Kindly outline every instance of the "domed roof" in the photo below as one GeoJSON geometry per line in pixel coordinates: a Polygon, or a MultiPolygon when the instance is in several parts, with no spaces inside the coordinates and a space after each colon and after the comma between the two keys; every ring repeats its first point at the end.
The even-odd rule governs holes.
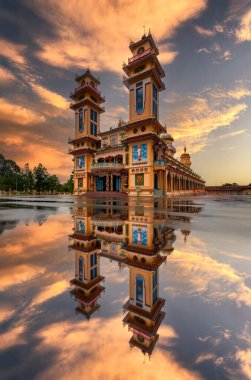
{"type": "Polygon", "coordinates": [[[181,157],[185,158],[183,157],[189,157],[190,159],[190,155],[191,154],[187,153],[187,149],[185,145],[184,149],[184,153],[181,154],[181,157]]]}
{"type": "Polygon", "coordinates": [[[164,134],[163,132],[160,136],[161,139],[164,140],[170,140],[174,141],[173,137],[168,133],[166,131],[164,134]]]}

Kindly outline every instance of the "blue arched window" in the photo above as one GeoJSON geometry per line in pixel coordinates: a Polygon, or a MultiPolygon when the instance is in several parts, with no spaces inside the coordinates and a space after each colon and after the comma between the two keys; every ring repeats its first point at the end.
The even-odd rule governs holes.
{"type": "Polygon", "coordinates": [[[80,108],[79,111],[79,116],[78,114],[79,118],[79,132],[82,133],[84,129],[84,119],[83,108],[80,108]]]}
{"type": "Polygon", "coordinates": [[[144,278],[142,276],[138,275],[136,278],[136,305],[140,307],[142,307],[144,302],[144,278]]]}
{"type": "Polygon", "coordinates": [[[137,114],[138,114],[142,113],[144,108],[143,89],[143,82],[140,82],[136,84],[136,110],[137,114]]]}
{"type": "Polygon", "coordinates": [[[84,277],[84,261],[83,257],[79,257],[79,280],[82,281],[83,281],[84,277]]]}

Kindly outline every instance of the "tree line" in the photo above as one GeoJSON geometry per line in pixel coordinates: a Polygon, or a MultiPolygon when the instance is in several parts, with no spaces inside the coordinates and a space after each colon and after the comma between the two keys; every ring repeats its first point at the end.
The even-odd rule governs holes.
{"type": "Polygon", "coordinates": [[[73,175],[72,173],[69,179],[66,183],[60,183],[59,178],[54,174],[50,174],[46,168],[40,163],[35,167],[32,170],[27,162],[24,167],[25,168],[20,168],[15,161],[11,160],[5,159],[4,155],[0,153],[0,190],[7,191],[15,191],[29,193],[37,192],[38,193],[46,192],[55,193],[69,193],[73,192],[73,175]]]}

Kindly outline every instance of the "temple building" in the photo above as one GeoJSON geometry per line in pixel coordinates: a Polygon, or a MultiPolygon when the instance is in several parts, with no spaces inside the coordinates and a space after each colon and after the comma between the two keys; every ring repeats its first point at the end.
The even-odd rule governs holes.
{"type": "Polygon", "coordinates": [[[73,155],[74,167],[74,193],[78,195],[89,194],[94,195],[98,192],[121,192],[130,196],[166,197],[172,194],[183,194],[204,191],[205,187],[205,181],[191,169],[191,163],[190,156],[185,149],[180,161],[174,157],[176,150],[173,145],[174,140],[159,120],[159,93],[166,89],[163,80],[165,74],[158,59],[159,51],[150,33],[136,42],[131,42],[129,48],[133,56],[122,66],[125,74],[123,81],[129,92],[129,121],[120,120],[118,126],[107,131],[101,131],[100,115],[105,111],[101,105],[106,101],[98,88],[100,84],[99,80],[93,76],[89,69],[75,78],[77,86],[70,96],[73,101],[69,107],[75,112],[75,137],[68,142],[72,145],[68,152],[73,155]]]}

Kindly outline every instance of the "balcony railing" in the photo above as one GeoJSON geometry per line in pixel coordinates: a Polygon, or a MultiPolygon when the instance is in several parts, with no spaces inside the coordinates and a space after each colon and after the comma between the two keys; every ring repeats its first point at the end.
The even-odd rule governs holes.
{"type": "Polygon", "coordinates": [[[89,83],[86,83],[80,86],[75,88],[75,92],[77,92],[87,87],[89,87],[94,90],[100,95],[101,95],[101,92],[95,87],[89,83]]]}
{"type": "Polygon", "coordinates": [[[154,50],[150,48],[148,49],[147,49],[143,52],[136,55],[128,59],[128,64],[129,64],[143,57],[148,55],[149,54],[154,53],[154,50]]]}
{"type": "Polygon", "coordinates": [[[153,166],[157,167],[161,166],[165,166],[165,164],[163,160],[158,160],[153,162],[153,166]]]}
{"type": "Polygon", "coordinates": [[[92,164],[92,167],[93,169],[98,168],[124,168],[124,164],[111,162],[103,162],[101,163],[96,163],[92,164]]]}

